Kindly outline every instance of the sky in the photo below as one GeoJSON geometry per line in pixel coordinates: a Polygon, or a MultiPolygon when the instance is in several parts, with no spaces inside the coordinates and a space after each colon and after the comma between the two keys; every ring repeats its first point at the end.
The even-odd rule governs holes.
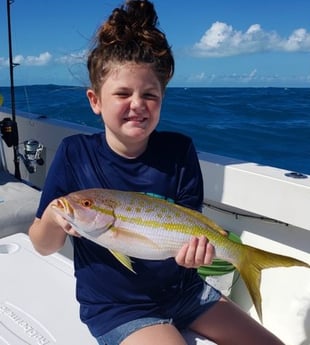
{"type": "MultiPolygon", "coordinates": [[[[193,0],[189,1],[171,0],[153,0],[158,15],[160,27],[165,33],[174,53],[176,69],[170,86],[187,87],[310,87],[310,0],[193,0]]],[[[85,61],[85,57],[91,46],[91,41],[97,28],[106,19],[113,9],[121,4],[121,0],[15,0],[10,7],[13,62],[19,64],[14,70],[14,85],[50,84],[88,86],[88,79],[85,61]]],[[[0,86],[10,86],[8,59],[9,53],[8,42],[8,32],[6,0],[0,0],[0,86]]]]}

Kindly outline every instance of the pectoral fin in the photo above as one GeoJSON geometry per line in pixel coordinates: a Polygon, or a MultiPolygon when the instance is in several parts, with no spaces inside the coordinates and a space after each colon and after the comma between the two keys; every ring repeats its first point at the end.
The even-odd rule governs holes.
{"type": "Polygon", "coordinates": [[[109,250],[114,257],[128,269],[132,272],[135,273],[136,273],[133,269],[132,265],[132,261],[131,261],[130,257],[127,256],[123,254],[113,250],[109,250]]]}
{"type": "MultiPolygon", "coordinates": [[[[151,246],[156,248],[160,248],[157,244],[147,237],[124,228],[115,227],[111,227],[109,230],[111,231],[113,235],[112,235],[116,240],[117,242],[117,239],[122,239],[122,241],[132,242],[133,243],[138,242],[142,243],[147,246],[151,246]]],[[[109,250],[114,257],[120,262],[128,269],[132,272],[137,273],[133,270],[132,263],[130,257],[114,250],[109,250]]]]}
{"type": "Polygon", "coordinates": [[[110,230],[112,231],[115,238],[118,237],[125,237],[127,240],[141,242],[147,246],[148,246],[159,249],[160,247],[156,243],[146,236],[131,231],[125,228],[116,227],[112,227],[110,230]]]}

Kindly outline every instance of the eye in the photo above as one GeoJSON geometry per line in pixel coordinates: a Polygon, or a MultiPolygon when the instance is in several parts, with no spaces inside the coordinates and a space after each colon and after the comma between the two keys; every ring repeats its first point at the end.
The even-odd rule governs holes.
{"type": "Polygon", "coordinates": [[[144,96],[145,100],[146,99],[154,100],[158,98],[158,96],[156,94],[152,93],[145,93],[144,96]]]}
{"type": "Polygon", "coordinates": [[[120,93],[122,92],[120,92],[115,95],[120,98],[125,98],[129,97],[129,94],[124,92],[120,93]]]}
{"type": "Polygon", "coordinates": [[[128,89],[124,88],[119,89],[115,90],[112,94],[116,97],[121,98],[125,98],[129,97],[131,93],[128,89]]]}
{"type": "Polygon", "coordinates": [[[90,208],[93,204],[92,200],[88,199],[85,199],[81,201],[81,205],[86,208],[90,208]]]}

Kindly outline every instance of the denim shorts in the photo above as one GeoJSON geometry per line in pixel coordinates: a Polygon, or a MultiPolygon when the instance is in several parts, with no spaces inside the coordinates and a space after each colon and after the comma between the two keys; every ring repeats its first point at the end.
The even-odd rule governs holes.
{"type": "Polygon", "coordinates": [[[190,324],[211,307],[215,303],[220,299],[221,293],[206,283],[204,283],[204,288],[197,294],[184,294],[184,296],[175,303],[165,305],[158,314],[151,317],[144,317],[127,322],[96,338],[99,345],[119,345],[123,340],[136,331],[149,326],[161,324],[172,324],[180,330],[187,328],[190,324]]]}

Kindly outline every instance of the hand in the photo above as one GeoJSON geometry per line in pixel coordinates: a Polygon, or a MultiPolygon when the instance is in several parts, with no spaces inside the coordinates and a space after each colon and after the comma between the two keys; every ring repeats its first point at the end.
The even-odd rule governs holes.
{"type": "Polygon", "coordinates": [[[62,226],[64,231],[69,235],[77,237],[81,237],[81,236],[78,232],[73,229],[75,228],[72,228],[71,224],[70,224],[64,220],[65,222],[63,226],[62,226]]]}
{"type": "Polygon", "coordinates": [[[192,238],[189,243],[184,244],[176,256],[175,259],[178,265],[183,266],[187,268],[197,268],[203,265],[210,265],[215,255],[215,250],[213,245],[209,242],[205,236],[198,237],[200,238],[194,237],[192,238]]]}
{"type": "MultiPolygon", "coordinates": [[[[81,235],[72,228],[72,225],[65,219],[60,215],[56,213],[50,208],[52,213],[52,216],[56,224],[62,228],[66,234],[77,237],[81,237],[81,235]]],[[[51,202],[50,206],[54,204],[54,200],[53,202],[51,202]]]]}

